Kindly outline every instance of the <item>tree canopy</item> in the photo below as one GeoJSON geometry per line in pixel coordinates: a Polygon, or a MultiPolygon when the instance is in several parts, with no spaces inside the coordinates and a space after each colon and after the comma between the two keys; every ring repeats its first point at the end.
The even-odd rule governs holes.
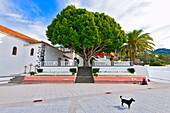
{"type": "Polygon", "coordinates": [[[103,13],[95,12],[91,12],[85,9],[76,8],[75,6],[71,5],[69,5],[64,9],[54,18],[52,22],[47,28],[46,34],[48,38],[48,40],[52,42],[52,44],[60,44],[64,46],[65,48],[69,48],[75,51],[78,55],[82,57],[84,61],[84,65],[86,66],[88,65],[88,61],[91,57],[92,56],[99,52],[103,51],[108,52],[114,51],[115,49],[120,47],[125,41],[126,43],[126,36],[125,32],[121,29],[121,27],[115,20],[115,19],[103,13]]]}

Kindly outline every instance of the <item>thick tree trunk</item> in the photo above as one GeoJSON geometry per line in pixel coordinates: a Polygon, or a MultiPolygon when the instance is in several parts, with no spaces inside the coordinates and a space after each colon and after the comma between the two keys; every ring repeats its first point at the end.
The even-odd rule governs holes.
{"type": "Polygon", "coordinates": [[[136,52],[132,51],[132,59],[134,65],[135,63],[135,53],[136,52]]]}
{"type": "Polygon", "coordinates": [[[88,58],[83,58],[83,61],[84,67],[88,67],[89,66],[88,62],[88,58]]]}

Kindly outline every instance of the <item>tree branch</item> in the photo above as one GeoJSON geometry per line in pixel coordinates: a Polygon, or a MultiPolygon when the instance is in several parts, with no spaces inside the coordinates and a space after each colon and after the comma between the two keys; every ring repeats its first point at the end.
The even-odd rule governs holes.
{"type": "Polygon", "coordinates": [[[96,51],[93,52],[93,54],[95,54],[103,50],[104,48],[104,46],[103,46],[97,50],[96,48],[96,51]]]}

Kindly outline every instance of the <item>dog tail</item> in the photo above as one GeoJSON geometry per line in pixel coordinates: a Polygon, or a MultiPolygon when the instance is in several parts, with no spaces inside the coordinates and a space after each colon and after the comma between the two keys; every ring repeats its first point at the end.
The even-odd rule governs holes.
{"type": "Polygon", "coordinates": [[[119,97],[122,99],[122,96],[119,97]]]}

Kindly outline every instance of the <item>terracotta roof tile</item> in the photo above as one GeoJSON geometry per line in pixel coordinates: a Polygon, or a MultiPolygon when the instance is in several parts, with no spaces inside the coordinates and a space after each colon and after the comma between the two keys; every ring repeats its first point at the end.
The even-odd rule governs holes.
{"type": "Polygon", "coordinates": [[[30,43],[39,43],[41,42],[37,40],[25,35],[13,30],[8,28],[1,25],[0,26],[0,31],[6,34],[8,34],[16,37],[24,40],[30,43]]]}
{"type": "Polygon", "coordinates": [[[62,56],[69,59],[73,59],[71,57],[64,55],[62,56]]]}

